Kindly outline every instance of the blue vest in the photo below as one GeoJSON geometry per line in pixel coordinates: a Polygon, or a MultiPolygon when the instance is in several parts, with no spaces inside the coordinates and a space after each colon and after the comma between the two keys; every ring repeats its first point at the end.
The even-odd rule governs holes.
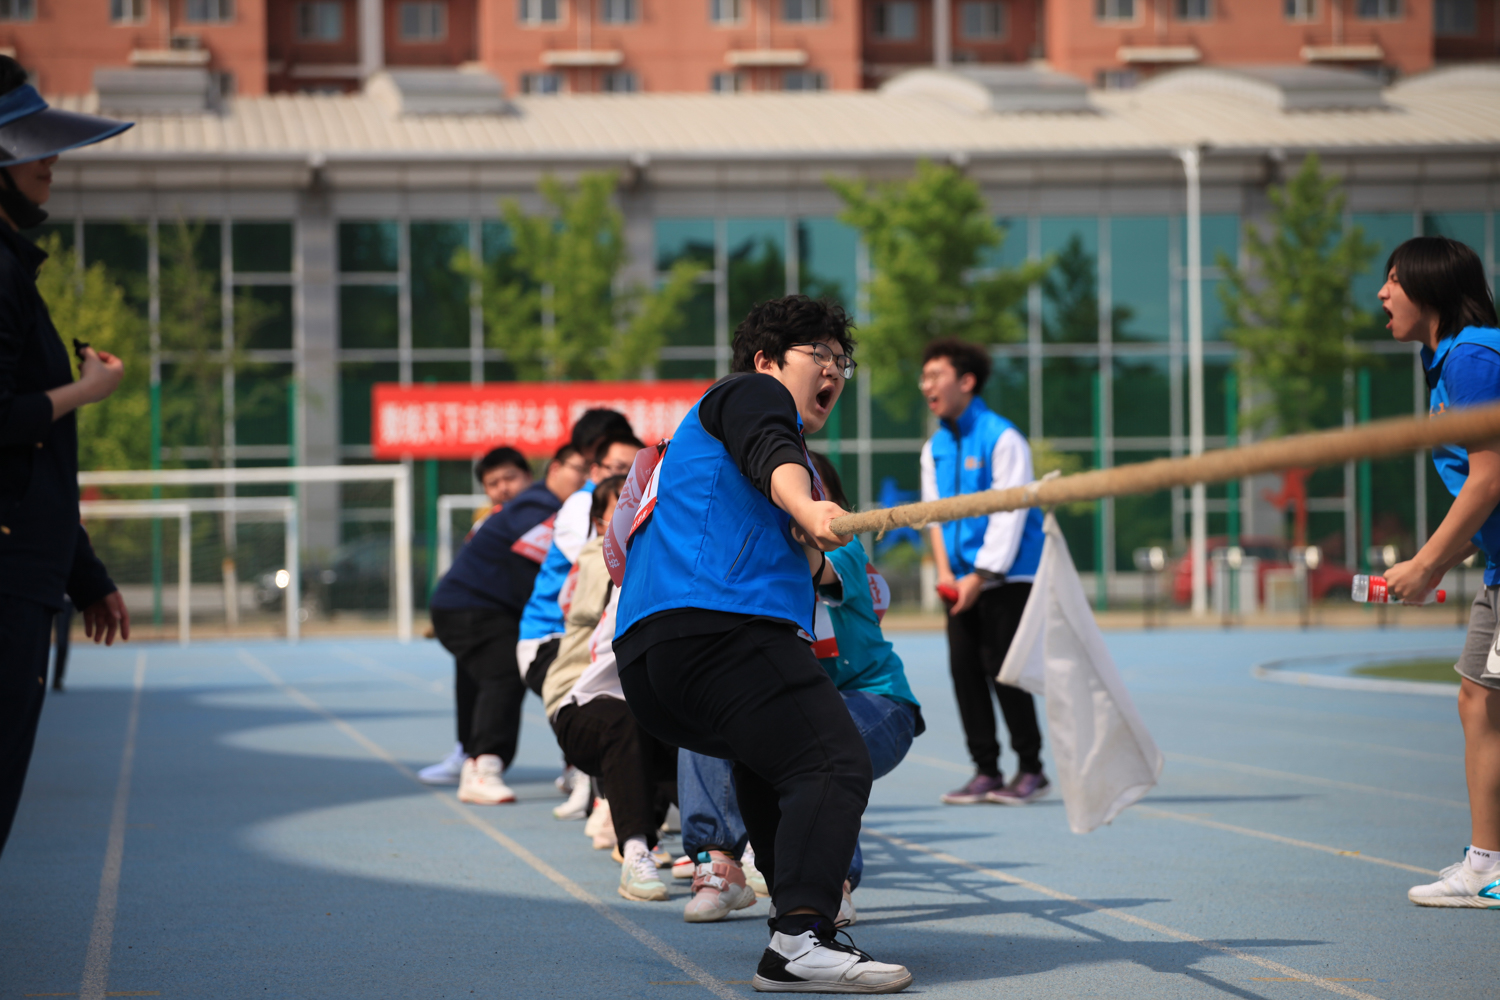
{"type": "MultiPolygon", "coordinates": [[[[938,494],[942,498],[991,490],[993,481],[992,458],[996,444],[1003,433],[1016,428],[1010,421],[989,409],[982,399],[975,397],[955,424],[943,421],[931,440],[931,451],[938,494]]],[[[989,517],[980,516],[942,524],[943,538],[953,573],[960,578],[972,572],[989,524],[989,517]]],[[[1041,557],[1044,539],[1042,510],[1031,507],[1027,512],[1021,542],[1015,558],[1006,573],[1007,579],[1030,580],[1035,576],[1041,557]]]]}
{"type": "MultiPolygon", "coordinates": [[[[532,593],[522,613],[519,626],[519,639],[524,640],[542,640],[565,633],[565,620],[557,598],[574,562],[554,542],[550,547],[537,575],[532,593]]],[[[586,481],[580,491],[591,495],[597,485],[591,481],[586,481]]]]}
{"type": "Polygon", "coordinates": [[[680,423],[660,464],[656,508],[631,539],[618,606],[616,636],[623,636],[638,620],[665,610],[691,608],[770,617],[793,622],[812,636],[815,600],[810,571],[802,547],[790,535],[791,518],[762,494],[735,464],[723,444],[704,429],[699,420],[699,400],[680,423]]]}
{"type": "MultiPolygon", "coordinates": [[[[1461,345],[1478,345],[1500,354],[1500,328],[1467,327],[1454,336],[1440,341],[1436,353],[1428,348],[1422,348],[1422,357],[1430,390],[1430,414],[1437,415],[1446,411],[1450,404],[1449,391],[1445,382],[1444,364],[1453,347],[1461,345]]],[[[1458,445],[1442,445],[1433,449],[1433,460],[1440,478],[1453,496],[1458,495],[1469,474],[1468,450],[1458,445]]],[[[1500,585],[1500,508],[1496,508],[1483,523],[1473,540],[1487,556],[1486,586],[1500,585]]],[[[1500,385],[1496,385],[1496,399],[1500,401],[1500,385]]]]}

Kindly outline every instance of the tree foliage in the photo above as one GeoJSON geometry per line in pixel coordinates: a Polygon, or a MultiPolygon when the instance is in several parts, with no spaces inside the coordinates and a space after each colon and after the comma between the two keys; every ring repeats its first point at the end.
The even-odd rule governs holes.
{"type": "Polygon", "coordinates": [[[1353,279],[1367,269],[1377,249],[1357,226],[1344,229],[1345,198],[1338,179],[1323,176],[1317,156],[1310,154],[1290,182],[1270,189],[1271,211],[1267,233],[1248,225],[1245,234],[1246,267],[1238,268],[1221,251],[1217,263],[1227,278],[1220,290],[1229,325],[1227,337],[1240,351],[1239,367],[1252,399],[1263,400],[1248,415],[1252,427],[1271,421],[1279,434],[1311,430],[1327,404],[1334,379],[1361,359],[1353,338],[1372,323],[1371,313],[1358,307],[1352,298],[1353,279]]]}
{"type": "Polygon", "coordinates": [[[513,199],[501,203],[512,250],[489,261],[476,261],[462,249],[455,256],[455,267],[477,280],[490,344],[505,351],[520,378],[546,380],[638,377],[655,363],[667,335],[681,323],[683,307],[703,266],[686,262],[676,264],[660,287],[653,290],[620,282],[619,273],[627,262],[623,215],[613,202],[617,179],[610,173],[585,174],[571,187],[549,176],[539,185],[547,210],[528,216],[513,199]]]}
{"type": "Polygon", "coordinates": [[[81,270],[77,252],[63,247],[61,239],[56,233],[44,237],[39,244],[50,256],[38,275],[38,287],[71,357],[73,337],[121,357],[126,368],[122,383],[108,399],[81,408],[78,412],[79,466],[85,470],[145,468],[148,464],[150,437],[142,430],[149,426],[149,348],[146,325],[127,303],[123,288],[115,282],[101,262],[81,270]]]}
{"type": "Polygon", "coordinates": [[[1040,279],[1046,268],[1037,262],[1010,269],[988,266],[1004,242],[1005,233],[988,214],[979,186],[956,169],[923,161],[910,179],[872,186],[861,181],[832,178],[828,182],[846,206],[838,218],[857,229],[868,249],[872,276],[867,286],[870,319],[859,332],[861,362],[872,372],[875,392],[889,403],[903,399],[895,392],[914,381],[924,345],[935,338],[956,337],[978,343],[1013,342],[1024,338],[1024,326],[1017,313],[1030,284],[1040,279]]]}

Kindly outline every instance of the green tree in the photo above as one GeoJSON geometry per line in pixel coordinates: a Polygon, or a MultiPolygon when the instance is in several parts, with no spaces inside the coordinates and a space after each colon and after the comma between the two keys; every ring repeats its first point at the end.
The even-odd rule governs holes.
{"type": "Polygon", "coordinates": [[[38,274],[38,288],[71,356],[73,337],[121,357],[126,368],[122,383],[109,398],[78,410],[79,466],[85,470],[145,468],[148,463],[150,438],[143,430],[149,425],[149,347],[146,325],[128,305],[123,287],[116,283],[101,262],[82,269],[76,251],[64,247],[58,234],[49,234],[38,243],[50,256],[38,274]]]}
{"type": "Polygon", "coordinates": [[[910,179],[872,186],[862,181],[832,178],[827,181],[846,206],[839,218],[859,231],[869,253],[872,276],[867,286],[870,320],[859,332],[861,362],[872,372],[874,391],[889,406],[904,410],[906,395],[897,392],[914,382],[924,344],[935,338],[956,337],[979,343],[1013,342],[1024,338],[1024,326],[1017,313],[1030,284],[1040,279],[1047,268],[1035,261],[1016,268],[996,268],[988,265],[1004,243],[1005,233],[988,214],[979,186],[956,169],[923,161],[910,179]]]}
{"type": "Polygon", "coordinates": [[[1290,182],[1270,189],[1271,210],[1267,234],[1250,225],[1245,232],[1246,267],[1238,268],[1220,251],[1217,263],[1227,278],[1219,291],[1227,314],[1229,339],[1240,351],[1238,365],[1252,399],[1264,399],[1247,416],[1252,427],[1273,421],[1277,433],[1296,433],[1312,429],[1330,401],[1330,388],[1343,371],[1362,360],[1353,339],[1373,321],[1370,313],[1357,307],[1353,299],[1353,278],[1366,270],[1377,250],[1358,227],[1344,228],[1345,196],[1337,179],[1323,176],[1317,155],[1309,155],[1290,182]]]}
{"type": "Polygon", "coordinates": [[[682,310],[703,267],[697,263],[679,262],[655,291],[621,282],[618,275],[627,262],[623,215],[613,202],[617,179],[610,173],[584,174],[574,188],[548,176],[539,186],[548,210],[528,216],[513,199],[500,204],[513,250],[488,262],[476,261],[463,249],[455,253],[454,266],[477,282],[490,345],[505,350],[520,379],[539,380],[637,377],[654,364],[667,335],[682,322],[682,310]]]}

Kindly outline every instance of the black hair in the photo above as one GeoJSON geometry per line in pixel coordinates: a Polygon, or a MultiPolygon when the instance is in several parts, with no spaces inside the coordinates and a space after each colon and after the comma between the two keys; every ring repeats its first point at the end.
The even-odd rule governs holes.
{"type": "Polygon", "coordinates": [[[28,73],[17,60],[10,56],[0,55],[0,97],[11,92],[28,83],[29,79],[28,73]]]}
{"type": "Polygon", "coordinates": [[[607,434],[596,441],[593,460],[596,465],[605,458],[609,450],[616,444],[626,444],[638,450],[647,446],[633,434],[628,431],[607,434]]]}
{"type": "Polygon", "coordinates": [[[980,394],[991,372],[991,362],[988,352],[980,346],[954,338],[941,338],[929,342],[924,349],[921,362],[925,366],[929,361],[939,358],[947,359],[958,377],[968,374],[975,375],[974,395],[980,394]]]}
{"type": "Polygon", "coordinates": [[[1438,334],[1441,339],[1453,336],[1466,327],[1494,327],[1498,325],[1493,293],[1479,255],[1467,244],[1442,236],[1425,236],[1410,239],[1399,245],[1391,254],[1386,265],[1386,277],[1394,269],[1404,293],[1413,303],[1438,314],[1438,334]]]}
{"type": "Polygon", "coordinates": [[[852,354],[856,343],[851,335],[854,325],[841,306],[823,299],[815,300],[805,295],[796,294],[755,304],[733,332],[731,372],[755,372],[755,356],[760,353],[780,366],[784,361],[787,349],[793,344],[836,339],[843,354],[852,354]]]}
{"type": "Polygon", "coordinates": [[[487,452],[474,466],[475,479],[482,485],[485,477],[488,473],[504,466],[512,466],[530,476],[532,471],[525,457],[516,449],[510,446],[499,446],[487,452]]]}
{"type": "Polygon", "coordinates": [[[618,411],[605,408],[591,408],[580,415],[574,424],[571,435],[571,444],[587,459],[592,460],[602,438],[608,435],[621,433],[633,436],[633,429],[625,416],[618,411]]]}
{"type": "Polygon", "coordinates": [[[828,498],[846,510],[852,509],[844,493],[840,477],[831,460],[820,452],[808,451],[809,456],[825,488],[828,498]]]}
{"type": "Polygon", "coordinates": [[[570,442],[561,446],[550,460],[552,463],[564,464],[572,457],[582,454],[581,450],[570,442]]]}
{"type": "Polygon", "coordinates": [[[597,484],[592,495],[590,514],[591,519],[596,521],[602,518],[610,500],[618,498],[623,488],[626,477],[622,475],[608,477],[597,484]]]}

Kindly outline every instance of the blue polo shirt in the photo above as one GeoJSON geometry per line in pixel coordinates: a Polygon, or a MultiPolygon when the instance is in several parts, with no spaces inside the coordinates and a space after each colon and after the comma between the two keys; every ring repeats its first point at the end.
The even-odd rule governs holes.
{"type": "MultiPolygon", "coordinates": [[[[1450,409],[1490,404],[1500,400],[1500,328],[1468,327],[1455,335],[1440,341],[1436,351],[1423,347],[1421,354],[1430,391],[1430,411],[1435,417],[1450,409]]],[[[1458,495],[1469,474],[1468,450],[1458,445],[1443,445],[1433,449],[1433,460],[1440,477],[1453,496],[1458,495]]],[[[1500,508],[1496,508],[1480,527],[1473,540],[1486,555],[1485,586],[1500,586],[1500,508]]]]}

